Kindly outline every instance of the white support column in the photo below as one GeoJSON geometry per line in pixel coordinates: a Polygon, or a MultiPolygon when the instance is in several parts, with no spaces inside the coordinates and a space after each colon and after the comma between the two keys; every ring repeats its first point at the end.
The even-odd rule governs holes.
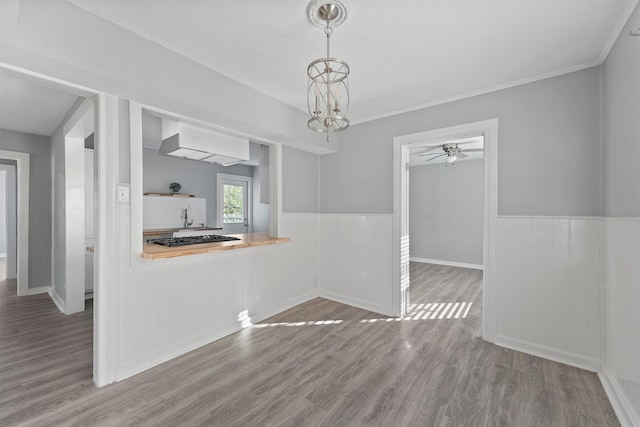
{"type": "Polygon", "coordinates": [[[116,190],[119,175],[118,158],[118,98],[112,95],[100,94],[98,99],[96,141],[98,192],[97,220],[98,224],[95,246],[94,333],[94,381],[98,387],[115,382],[118,348],[118,285],[119,267],[117,253],[117,238],[116,190]]]}

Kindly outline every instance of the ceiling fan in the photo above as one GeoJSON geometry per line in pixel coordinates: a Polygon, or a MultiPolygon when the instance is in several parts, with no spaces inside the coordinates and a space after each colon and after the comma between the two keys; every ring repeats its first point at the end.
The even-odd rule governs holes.
{"type": "Polygon", "coordinates": [[[482,148],[470,149],[464,149],[459,147],[457,143],[445,143],[445,144],[432,147],[427,150],[417,154],[417,156],[421,157],[426,156],[431,156],[425,161],[428,162],[434,160],[441,157],[446,156],[446,167],[449,164],[454,164],[455,160],[462,159],[468,157],[465,153],[474,152],[479,152],[484,150],[482,148]],[[437,153],[436,150],[442,150],[442,153],[437,153]]]}

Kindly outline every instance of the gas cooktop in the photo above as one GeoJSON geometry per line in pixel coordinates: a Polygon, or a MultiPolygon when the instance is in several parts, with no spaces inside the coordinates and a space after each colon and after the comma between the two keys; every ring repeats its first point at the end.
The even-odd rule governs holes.
{"type": "Polygon", "coordinates": [[[194,236],[180,237],[168,238],[150,239],[146,241],[150,243],[169,247],[182,246],[197,244],[211,243],[229,241],[240,240],[239,238],[230,236],[216,235],[205,235],[201,236],[194,236]]]}

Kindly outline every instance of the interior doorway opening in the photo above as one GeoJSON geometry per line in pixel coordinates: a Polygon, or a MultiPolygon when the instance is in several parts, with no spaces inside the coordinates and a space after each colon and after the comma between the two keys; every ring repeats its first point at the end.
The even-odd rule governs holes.
{"type": "MultiPolygon", "coordinates": [[[[483,172],[484,182],[482,234],[483,301],[483,319],[482,332],[484,340],[493,341],[495,333],[495,306],[494,302],[496,229],[497,213],[497,119],[489,120],[394,137],[394,183],[393,266],[394,290],[393,297],[394,315],[403,316],[408,314],[411,306],[410,289],[410,212],[410,166],[411,152],[425,154],[431,150],[442,150],[445,164],[452,154],[446,150],[447,145],[473,138],[482,138],[483,143],[484,165],[483,172]]],[[[455,164],[456,159],[448,163],[455,164]]]]}
{"type": "Polygon", "coordinates": [[[30,157],[28,153],[5,150],[0,150],[0,170],[5,171],[5,193],[4,198],[5,220],[5,275],[7,279],[16,279],[16,291],[18,296],[24,296],[29,294],[29,205],[29,183],[30,157]]]}
{"type": "Polygon", "coordinates": [[[8,220],[8,206],[12,197],[8,192],[9,186],[7,183],[8,172],[3,167],[8,166],[0,164],[0,282],[1,282],[7,279],[7,272],[6,261],[8,249],[8,243],[7,238],[11,227],[8,220]]]}
{"type": "Polygon", "coordinates": [[[94,319],[90,323],[93,336],[93,351],[87,351],[87,357],[93,361],[94,381],[99,385],[109,382],[104,380],[104,333],[100,333],[100,324],[105,325],[105,310],[98,310],[98,305],[103,304],[106,298],[85,294],[85,240],[85,223],[95,230],[96,245],[92,255],[96,260],[96,269],[89,274],[95,288],[100,294],[100,283],[113,269],[99,268],[98,264],[112,263],[105,255],[109,252],[99,248],[109,239],[99,238],[113,233],[103,218],[109,214],[110,199],[105,180],[105,168],[101,168],[101,177],[95,170],[94,180],[87,189],[94,198],[91,202],[102,207],[90,213],[92,222],[85,219],[85,169],[86,137],[99,129],[95,134],[95,164],[113,163],[113,145],[104,143],[113,132],[116,121],[107,121],[104,105],[114,108],[113,98],[83,87],[21,69],[3,66],[0,69],[0,83],[5,90],[6,100],[12,107],[11,112],[0,120],[2,146],[0,157],[14,161],[16,169],[17,205],[16,209],[18,273],[16,295],[43,299],[45,293],[56,304],[62,315],[85,310],[85,297],[94,297],[95,311],[89,310],[79,317],[74,316],[60,321],[73,323],[73,319],[94,319]],[[64,302],[56,301],[55,292],[56,279],[60,280],[64,302]],[[67,163],[66,155],[77,156],[78,163],[67,163]],[[62,244],[55,246],[54,239],[55,230],[62,230],[57,241],[62,244]],[[55,266],[65,272],[56,278],[55,266]],[[38,244],[29,245],[29,238],[37,240],[38,244]],[[66,286],[75,280],[79,286],[66,286]],[[72,298],[65,294],[73,288],[72,298]],[[70,257],[67,249],[74,253],[70,257]],[[81,215],[82,221],[75,221],[81,215]]]}
{"type": "Polygon", "coordinates": [[[410,277],[407,301],[407,319],[461,320],[470,315],[481,316],[481,299],[483,256],[483,217],[484,135],[464,135],[411,145],[409,149],[409,245],[410,277]]]}

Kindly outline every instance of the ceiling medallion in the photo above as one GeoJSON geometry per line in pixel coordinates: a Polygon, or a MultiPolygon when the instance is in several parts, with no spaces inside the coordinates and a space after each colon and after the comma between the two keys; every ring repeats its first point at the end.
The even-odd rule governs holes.
{"type": "Polygon", "coordinates": [[[349,105],[349,91],[348,78],[350,70],[348,64],[344,61],[330,56],[330,37],[334,28],[340,25],[347,18],[347,10],[344,4],[338,0],[312,0],[307,9],[310,19],[313,24],[323,28],[327,39],[326,57],[315,60],[308,67],[307,72],[309,79],[307,95],[308,110],[311,117],[308,121],[308,127],[314,131],[327,133],[327,142],[330,142],[330,133],[344,130],[350,125],[346,116],[349,105]]]}

